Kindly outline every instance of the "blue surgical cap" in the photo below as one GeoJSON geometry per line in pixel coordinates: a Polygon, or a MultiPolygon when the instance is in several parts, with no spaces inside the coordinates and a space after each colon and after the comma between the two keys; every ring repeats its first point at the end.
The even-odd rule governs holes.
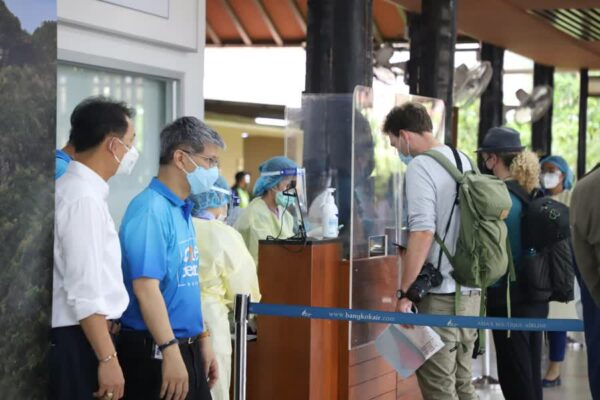
{"type": "Polygon", "coordinates": [[[574,179],[574,175],[568,164],[564,158],[559,156],[547,156],[540,161],[540,165],[543,165],[545,163],[550,163],[554,165],[561,171],[564,176],[563,187],[566,190],[571,190],[573,186],[574,179]]]}
{"type": "Polygon", "coordinates": [[[261,164],[259,168],[261,175],[256,182],[253,192],[253,196],[261,196],[270,189],[279,184],[284,177],[290,175],[283,173],[280,175],[262,176],[263,173],[274,172],[297,169],[298,165],[293,161],[286,157],[282,156],[278,156],[270,159],[261,164]]]}
{"type": "Polygon", "coordinates": [[[223,189],[223,191],[211,189],[198,195],[192,195],[190,198],[193,203],[192,215],[197,216],[204,210],[214,208],[219,208],[229,203],[231,196],[230,190],[226,180],[221,175],[213,185],[213,188],[223,189]]]}

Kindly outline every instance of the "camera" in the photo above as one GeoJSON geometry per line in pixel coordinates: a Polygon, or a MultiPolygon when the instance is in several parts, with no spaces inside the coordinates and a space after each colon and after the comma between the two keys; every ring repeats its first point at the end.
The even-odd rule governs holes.
{"type": "Polygon", "coordinates": [[[419,303],[428,292],[433,288],[441,285],[443,278],[441,272],[430,263],[426,263],[416,279],[406,293],[406,297],[414,303],[419,303]]]}

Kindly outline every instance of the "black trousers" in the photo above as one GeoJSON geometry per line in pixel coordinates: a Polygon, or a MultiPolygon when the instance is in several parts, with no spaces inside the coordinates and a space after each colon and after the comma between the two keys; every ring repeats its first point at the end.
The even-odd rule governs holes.
{"type": "MultiPolygon", "coordinates": [[[[154,342],[148,332],[128,331],[121,331],[118,342],[118,352],[125,379],[125,400],[159,400],[162,381],[162,360],[154,358],[154,342]]],[[[204,370],[202,357],[198,341],[191,344],[179,344],[180,349],[189,377],[189,390],[186,400],[211,400],[211,396],[204,370]]]]}
{"type": "MultiPolygon", "coordinates": [[[[517,331],[511,331],[509,338],[506,331],[493,331],[493,337],[496,350],[498,376],[503,394],[506,400],[543,400],[541,367],[543,332],[517,331]]],[[[521,318],[546,318],[548,314],[548,303],[511,303],[511,309],[512,317],[521,318]]],[[[507,317],[506,307],[499,308],[489,308],[487,315],[493,317],[507,317]]]]}
{"type": "Polygon", "coordinates": [[[48,399],[53,400],[82,400],[93,399],[93,393],[98,390],[98,382],[97,378],[98,368],[98,360],[81,327],[77,326],[55,328],[51,329],[51,346],[49,354],[49,371],[50,385],[48,399]]]}

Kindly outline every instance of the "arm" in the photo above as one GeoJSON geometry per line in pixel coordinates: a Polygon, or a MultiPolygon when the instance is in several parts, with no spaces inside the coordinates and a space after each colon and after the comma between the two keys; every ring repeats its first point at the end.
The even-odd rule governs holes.
{"type": "MultiPolygon", "coordinates": [[[[407,291],[420,273],[430,251],[436,227],[436,204],[437,200],[436,191],[433,181],[421,159],[415,159],[410,165],[406,173],[406,196],[408,216],[409,235],[406,253],[403,258],[404,264],[402,265],[400,290],[407,291]]],[[[397,303],[397,311],[404,312],[410,312],[413,305],[410,300],[403,298],[397,303]]]]}
{"type": "Polygon", "coordinates": [[[407,291],[419,274],[428,256],[432,243],[434,234],[430,231],[418,231],[416,232],[411,232],[409,239],[409,244],[404,259],[405,263],[403,267],[400,287],[403,291],[407,291]]]}
{"type": "MultiPolygon", "coordinates": [[[[156,344],[161,345],[171,341],[174,337],[167,310],[159,285],[161,280],[166,276],[168,263],[168,239],[169,232],[165,231],[165,223],[159,216],[148,209],[125,221],[121,227],[121,240],[123,251],[123,259],[124,272],[133,283],[133,293],[138,301],[142,317],[156,344]]],[[[189,382],[187,370],[180,352],[178,344],[173,344],[163,350],[161,398],[182,400],[187,396],[189,382]]]]}
{"type": "Polygon", "coordinates": [[[98,373],[99,387],[98,391],[94,393],[95,397],[102,398],[108,393],[113,393],[114,399],[119,399],[123,397],[124,391],[124,377],[120,366],[117,357],[115,357],[116,351],[108,330],[105,315],[94,314],[80,321],[80,324],[88,341],[92,347],[99,361],[98,373]]]}
{"type": "Polygon", "coordinates": [[[100,277],[103,268],[104,237],[107,228],[102,218],[103,212],[102,205],[90,198],[82,198],[67,209],[57,220],[57,232],[64,261],[61,272],[65,291],[67,292],[68,304],[72,307],[82,329],[99,362],[98,369],[98,391],[94,393],[94,397],[102,397],[109,393],[113,393],[113,399],[120,399],[124,392],[124,377],[117,358],[115,348],[108,330],[106,317],[111,311],[103,298],[100,277]]]}
{"type": "Polygon", "coordinates": [[[588,289],[597,306],[600,307],[600,246],[593,246],[587,242],[577,229],[577,224],[572,229],[572,239],[575,255],[577,262],[577,266],[581,274],[583,282],[588,289]]]}
{"type": "Polygon", "coordinates": [[[256,266],[250,254],[246,248],[243,241],[236,232],[232,232],[232,237],[226,240],[230,244],[224,247],[223,266],[223,270],[222,274],[226,290],[225,298],[232,302],[237,294],[250,294],[251,301],[256,302],[260,301],[261,297],[259,286],[256,266]]]}
{"type": "MultiPolygon", "coordinates": [[[[155,342],[159,345],[169,342],[175,337],[171,327],[165,303],[159,287],[159,280],[150,278],[138,278],[133,281],[133,289],[136,297],[139,303],[143,318],[155,342]]],[[[189,389],[188,374],[178,345],[174,344],[169,346],[162,351],[163,357],[163,375],[160,398],[164,398],[165,394],[167,399],[175,399],[184,400],[189,389]]]]}
{"type": "MultiPolygon", "coordinates": [[[[401,274],[401,284],[400,288],[405,292],[409,289],[419,274],[427,258],[433,239],[434,234],[430,231],[418,231],[410,233],[407,251],[403,258],[403,262],[401,274]]],[[[409,299],[404,298],[397,302],[396,310],[400,312],[411,312],[413,304],[409,299]]]]}

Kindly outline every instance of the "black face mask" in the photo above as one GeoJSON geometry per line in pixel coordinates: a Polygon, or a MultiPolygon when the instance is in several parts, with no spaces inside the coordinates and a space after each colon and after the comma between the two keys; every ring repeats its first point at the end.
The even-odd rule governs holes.
{"type": "Polygon", "coordinates": [[[492,169],[489,169],[487,166],[487,160],[489,160],[489,158],[486,160],[482,159],[484,158],[482,157],[480,168],[481,173],[485,174],[492,175],[494,174],[492,169]]]}

